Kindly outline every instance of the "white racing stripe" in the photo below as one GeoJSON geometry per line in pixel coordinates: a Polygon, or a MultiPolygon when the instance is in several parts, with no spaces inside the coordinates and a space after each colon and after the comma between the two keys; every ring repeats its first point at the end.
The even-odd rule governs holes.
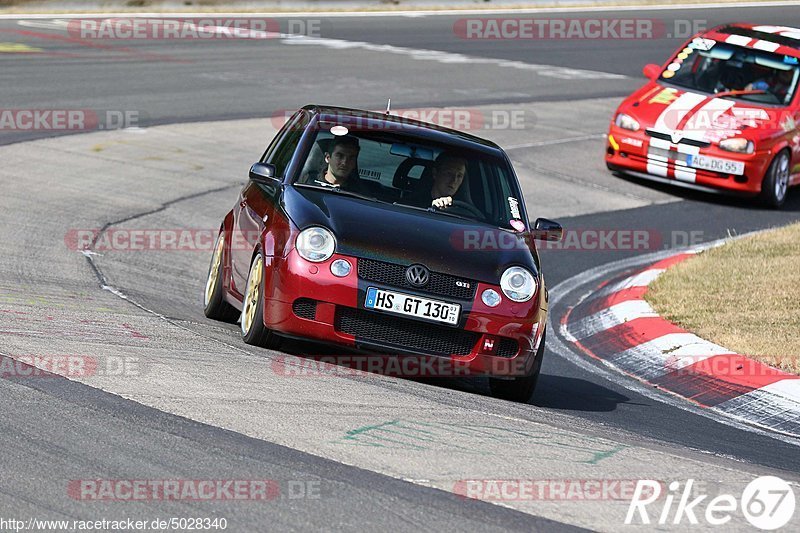
{"type": "Polygon", "coordinates": [[[770,52],[775,52],[780,46],[779,44],[772,42],[761,40],[757,40],[752,46],[752,48],[770,52]]]}
{"type": "Polygon", "coordinates": [[[668,141],[654,137],[651,137],[649,143],[647,155],[647,159],[646,170],[648,174],[664,177],[668,176],[668,170],[667,166],[668,158],[652,152],[649,148],[658,148],[666,150],[670,149],[671,145],[668,141]]]}
{"type": "Polygon", "coordinates": [[[726,43],[741,46],[747,46],[751,42],[752,38],[740,35],[729,35],[725,40],[726,43]]]}
{"type": "Polygon", "coordinates": [[[685,92],[663,110],[657,119],[653,130],[669,134],[677,129],[676,128],[683,120],[689,112],[703,102],[707,97],[700,94],[689,92],[685,92]]]}
{"type": "Polygon", "coordinates": [[[696,183],[696,170],[693,168],[676,166],[674,170],[675,178],[677,180],[690,183],[696,183]]]}
{"type": "Polygon", "coordinates": [[[648,161],[646,167],[647,173],[655,176],[666,177],[668,176],[668,168],[665,163],[661,163],[648,161]]]}

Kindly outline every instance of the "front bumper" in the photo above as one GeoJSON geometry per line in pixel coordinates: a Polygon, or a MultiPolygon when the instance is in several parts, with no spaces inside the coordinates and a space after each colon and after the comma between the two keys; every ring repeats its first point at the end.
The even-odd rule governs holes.
{"type": "Polygon", "coordinates": [[[702,147],[693,146],[683,143],[674,144],[668,141],[653,138],[643,130],[634,132],[622,129],[612,124],[607,137],[605,158],[608,168],[659,181],[673,182],[677,185],[686,185],[696,189],[731,193],[740,195],[751,196],[758,194],[761,189],[762,180],[768,168],[771,156],[771,152],[757,151],[752,154],[741,154],[722,150],[713,145],[702,147]],[[699,154],[715,158],[744,163],[744,171],[742,175],[731,174],[690,167],[686,163],[686,154],[699,154]]]}
{"type": "Polygon", "coordinates": [[[268,328],[286,336],[315,340],[380,355],[404,355],[447,358],[471,375],[513,376],[528,375],[533,371],[535,357],[545,326],[547,310],[541,299],[542,287],[531,300],[522,304],[514,303],[503,297],[503,302],[495,308],[488,308],[481,300],[480,294],[490,286],[502,294],[499,287],[478,282],[473,297],[461,299],[412,290],[359,277],[359,258],[336,254],[324,263],[312,263],[305,260],[293,249],[285,258],[277,257],[265,258],[264,324],[268,328]],[[364,307],[366,291],[370,286],[460,304],[462,308],[460,320],[457,327],[370,310],[364,307]],[[330,273],[330,263],[337,259],[347,259],[353,267],[349,275],[339,278],[330,273]]]}

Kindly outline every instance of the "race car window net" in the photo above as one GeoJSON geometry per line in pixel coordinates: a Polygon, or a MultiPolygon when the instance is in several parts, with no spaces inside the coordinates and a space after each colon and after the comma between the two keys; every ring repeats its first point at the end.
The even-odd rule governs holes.
{"type": "MultiPolygon", "coordinates": [[[[512,214],[507,197],[521,198],[512,173],[505,162],[480,152],[434,144],[426,140],[396,133],[370,132],[349,132],[345,137],[357,139],[358,149],[357,162],[348,178],[359,180],[358,192],[380,202],[420,209],[431,208],[435,159],[445,152],[464,161],[466,170],[463,180],[452,197],[460,205],[440,211],[444,214],[452,214],[474,221],[482,222],[498,227],[511,228],[512,214]]],[[[328,169],[326,159],[338,137],[325,130],[317,132],[314,140],[297,176],[296,183],[327,188],[324,177],[328,169]]]]}
{"type": "Polygon", "coordinates": [[[711,94],[726,93],[726,97],[740,99],[768,105],[786,105],[792,100],[798,84],[798,65],[785,62],[785,56],[721,43],[717,43],[710,51],[699,50],[682,62],[672,78],[660,82],[711,94]]]}

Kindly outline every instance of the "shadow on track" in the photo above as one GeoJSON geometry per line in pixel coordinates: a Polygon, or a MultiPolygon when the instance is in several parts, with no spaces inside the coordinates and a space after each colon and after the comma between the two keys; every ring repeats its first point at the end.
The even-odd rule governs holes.
{"type": "Polygon", "coordinates": [[[616,410],[617,406],[622,403],[630,403],[630,398],[600,385],[581,379],[547,374],[543,371],[539,379],[536,391],[530,403],[536,406],[551,409],[574,411],[609,412],[616,410]]]}
{"type": "MultiPolygon", "coordinates": [[[[760,204],[758,198],[751,198],[728,195],[723,193],[717,194],[690,189],[679,186],[647,180],[615,172],[614,176],[629,183],[672,195],[681,199],[713,204],[735,208],[741,208],[756,211],[775,211],[760,204]]],[[[800,212],[800,187],[793,187],[788,190],[786,201],[780,210],[790,212],[800,212]]]]}

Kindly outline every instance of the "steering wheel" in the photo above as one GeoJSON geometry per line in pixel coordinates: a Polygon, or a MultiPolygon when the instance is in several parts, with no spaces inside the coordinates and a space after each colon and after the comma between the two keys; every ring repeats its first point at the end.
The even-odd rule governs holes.
{"type": "Polygon", "coordinates": [[[485,215],[471,203],[460,200],[454,200],[450,206],[443,208],[444,209],[454,211],[460,210],[467,213],[472,216],[481,220],[485,220],[485,215]]]}

